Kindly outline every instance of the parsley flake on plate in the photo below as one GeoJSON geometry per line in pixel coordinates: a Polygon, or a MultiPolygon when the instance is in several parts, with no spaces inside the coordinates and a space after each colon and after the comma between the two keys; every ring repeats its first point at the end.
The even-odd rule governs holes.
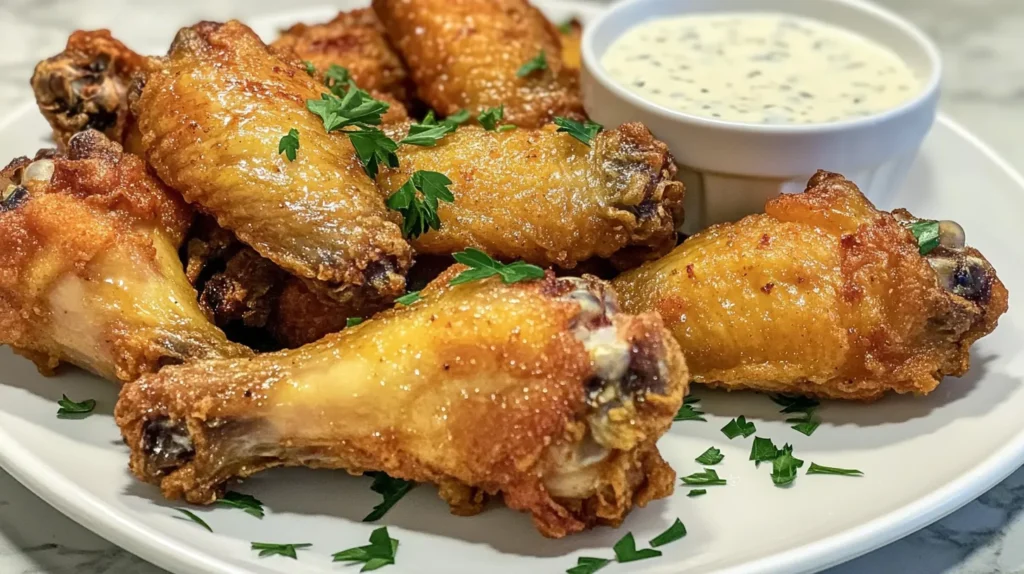
{"type": "Polygon", "coordinates": [[[350,328],[360,324],[365,320],[361,317],[350,317],[346,319],[346,328],[350,328]]]}
{"type": "Polygon", "coordinates": [[[499,107],[489,108],[480,113],[477,118],[478,121],[483,128],[488,131],[493,131],[497,129],[499,122],[504,118],[504,107],[502,103],[499,107]]]}
{"type": "Polygon", "coordinates": [[[779,452],[778,456],[773,461],[772,480],[776,486],[784,486],[790,484],[795,480],[799,468],[803,466],[803,461],[794,457],[792,453],[793,449],[792,445],[786,444],[779,452]]]}
{"type": "Polygon", "coordinates": [[[592,574],[612,562],[610,559],[586,557],[579,557],[576,566],[566,570],[566,574],[592,574]]]}
{"type": "Polygon", "coordinates": [[[541,71],[548,68],[548,64],[545,51],[541,50],[538,55],[532,58],[522,65],[516,73],[517,77],[523,78],[537,71],[541,71]]]}
{"type": "Polygon", "coordinates": [[[348,136],[366,173],[371,179],[375,179],[381,165],[392,168],[398,167],[398,158],[396,153],[399,145],[380,130],[375,128],[362,128],[345,132],[348,136]]]}
{"type": "Polygon", "coordinates": [[[295,161],[297,155],[297,151],[300,147],[299,138],[299,133],[297,129],[293,128],[285,135],[280,139],[278,152],[279,154],[284,153],[289,161],[295,161]]]}
{"type": "Polygon", "coordinates": [[[674,417],[672,421],[701,421],[706,422],[706,420],[703,416],[704,412],[696,409],[692,404],[686,404],[684,403],[674,417]]]}
{"type": "Polygon", "coordinates": [[[754,461],[757,467],[761,462],[772,461],[779,455],[779,451],[771,439],[759,437],[755,437],[753,441],[749,460],[754,461]]]}
{"type": "Polygon", "coordinates": [[[369,538],[369,545],[349,549],[333,554],[333,562],[350,562],[363,563],[364,565],[360,572],[371,571],[390,564],[394,564],[399,541],[390,537],[386,527],[382,527],[373,531],[369,538]]]}
{"type": "Polygon", "coordinates": [[[453,202],[454,196],[448,187],[453,182],[442,173],[421,170],[413,173],[408,181],[387,199],[387,207],[403,214],[403,234],[408,238],[416,238],[431,229],[440,229],[440,219],[437,212],[440,201],[453,202]]]}
{"type": "Polygon", "coordinates": [[[297,560],[296,549],[312,547],[312,543],[302,543],[282,544],[255,542],[251,542],[251,549],[255,551],[259,550],[259,558],[276,555],[284,556],[297,560]]]}
{"type": "Polygon", "coordinates": [[[918,243],[920,255],[926,255],[939,246],[939,238],[940,234],[938,221],[930,220],[915,221],[909,225],[909,229],[914,236],[918,243]]]}
{"type": "Polygon", "coordinates": [[[59,418],[80,418],[81,415],[86,415],[90,413],[95,409],[96,403],[95,399],[89,399],[79,402],[72,401],[66,395],[62,394],[62,398],[58,402],[59,408],[57,414],[59,418]]]}
{"type": "Polygon", "coordinates": [[[462,109],[454,114],[448,116],[442,121],[449,123],[453,125],[460,125],[468,121],[471,116],[470,112],[466,109],[462,109]]]}
{"type": "Polygon", "coordinates": [[[592,140],[599,132],[603,130],[603,126],[589,120],[582,123],[565,117],[555,117],[553,122],[560,127],[555,131],[568,133],[572,137],[589,146],[592,140]]]}
{"type": "Polygon", "coordinates": [[[637,549],[633,533],[628,533],[613,546],[613,550],[619,563],[625,563],[657,557],[663,555],[660,551],[652,549],[637,549]]]}
{"type": "Polygon", "coordinates": [[[446,121],[437,122],[433,111],[429,111],[421,122],[411,125],[408,135],[398,143],[400,144],[415,145],[427,147],[432,147],[442,138],[449,133],[456,131],[459,123],[446,121]]]}
{"type": "Polygon", "coordinates": [[[820,406],[820,402],[812,398],[800,396],[778,395],[771,395],[770,399],[780,406],[784,407],[779,413],[805,413],[820,406]]]}
{"type": "Polygon", "coordinates": [[[402,296],[395,299],[395,302],[404,305],[408,306],[420,300],[421,300],[420,293],[419,291],[411,291],[402,296]]]}
{"type": "Polygon", "coordinates": [[[715,470],[706,467],[703,472],[692,474],[681,478],[682,482],[687,485],[703,485],[707,486],[726,485],[728,481],[720,478],[715,470]]]}
{"type": "Polygon", "coordinates": [[[448,283],[452,286],[487,278],[496,275],[500,276],[503,283],[510,284],[525,280],[543,278],[545,274],[544,270],[537,266],[520,261],[507,264],[496,261],[485,253],[475,248],[468,248],[451,256],[458,262],[466,265],[470,268],[463,271],[448,283]]]}
{"type": "Polygon", "coordinates": [[[801,418],[791,418],[786,420],[785,422],[794,423],[791,428],[807,436],[811,436],[816,429],[820,426],[821,421],[815,418],[812,413],[807,413],[805,417],[801,418]]]}
{"type": "Polygon", "coordinates": [[[651,547],[660,547],[683,538],[687,533],[684,525],[678,517],[673,524],[664,532],[652,539],[649,543],[651,547]]]}
{"type": "Polygon", "coordinates": [[[314,77],[317,71],[315,65],[308,60],[303,61],[306,73],[314,77]]]}
{"type": "Polygon", "coordinates": [[[834,467],[823,466],[812,462],[805,474],[825,474],[847,476],[863,476],[863,472],[855,469],[846,469],[834,467]]]}
{"type": "Polygon", "coordinates": [[[707,489],[690,489],[687,495],[689,497],[696,497],[704,495],[707,493],[707,489]]]}
{"type": "Polygon", "coordinates": [[[372,522],[380,519],[403,497],[415,486],[415,482],[394,478],[383,472],[370,472],[366,475],[373,477],[373,482],[370,489],[383,496],[382,502],[375,506],[370,514],[363,518],[362,522],[372,522]]]}
{"type": "Polygon", "coordinates": [[[253,496],[228,490],[222,498],[216,501],[216,504],[223,506],[240,509],[252,516],[262,519],[265,515],[264,510],[263,503],[253,496]]]}
{"type": "Polygon", "coordinates": [[[566,35],[572,33],[573,27],[574,19],[570,19],[565,21],[558,25],[558,29],[561,34],[566,35]]]}
{"type": "Polygon", "coordinates": [[[723,460],[724,456],[719,449],[710,446],[706,451],[696,458],[695,461],[705,465],[712,466],[717,464],[723,460]]]}
{"type": "Polygon", "coordinates": [[[741,435],[745,438],[748,437],[756,432],[756,427],[753,422],[748,422],[743,415],[742,415],[728,422],[721,430],[730,440],[741,435]]]}
{"type": "MultiPolygon", "coordinates": [[[[194,513],[189,510],[181,508],[174,508],[179,512],[185,515],[187,519],[199,525],[207,530],[212,533],[213,531],[211,527],[201,518],[194,513]]],[[[174,517],[182,520],[186,520],[186,518],[178,517],[174,517]]]]}

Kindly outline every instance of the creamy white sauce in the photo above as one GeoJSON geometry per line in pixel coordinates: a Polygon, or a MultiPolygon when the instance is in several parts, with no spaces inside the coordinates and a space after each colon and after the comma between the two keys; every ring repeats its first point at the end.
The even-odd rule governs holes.
{"type": "Polygon", "coordinates": [[[889,49],[852,32],[814,20],[783,14],[761,13],[732,13],[724,14],[699,14],[651,20],[629,30],[608,47],[601,64],[617,82],[651,102],[690,114],[729,121],[766,124],[824,123],[874,114],[892,109],[917,95],[923,83],[903,61],[889,49]]]}

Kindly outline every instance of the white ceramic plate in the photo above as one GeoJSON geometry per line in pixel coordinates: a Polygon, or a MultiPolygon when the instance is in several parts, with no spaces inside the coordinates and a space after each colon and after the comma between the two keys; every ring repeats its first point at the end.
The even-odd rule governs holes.
{"type": "MultiPolygon", "coordinates": [[[[825,422],[811,438],[792,431],[767,397],[750,394],[728,395],[699,390],[709,422],[679,422],[660,443],[661,451],[681,476],[701,470],[694,458],[714,444],[726,455],[717,470],[730,484],[711,488],[706,496],[688,499],[683,488],[670,498],[635,511],[619,530],[603,528],[557,541],[543,539],[533,529],[527,516],[498,507],[470,519],[451,516],[431,486],[417,487],[384,518],[392,536],[401,541],[396,565],[381,571],[393,574],[417,572],[480,573],[563,572],[582,555],[612,557],[611,545],[629,530],[642,545],[680,517],[690,533],[681,541],[665,547],[663,558],[608,567],[601,573],[734,572],[802,572],[833,565],[891,541],[942,517],[985,491],[1012,472],[1024,459],[1024,360],[1022,349],[1024,254],[1018,234],[1024,215],[1024,181],[980,142],[943,117],[928,138],[907,182],[886,208],[904,205],[920,216],[957,219],[967,230],[969,243],[983,250],[1013,294],[1009,312],[995,333],[976,346],[972,371],[962,379],[949,379],[927,398],[895,397],[870,406],[828,403],[819,412],[825,422]],[[727,440],[719,430],[731,418],[742,413],[757,424],[759,435],[794,444],[797,456],[809,462],[864,470],[864,478],[800,475],[791,489],[772,486],[769,465],[756,469],[747,459],[752,439],[727,440]]],[[[214,535],[185,520],[150,486],[135,482],[126,470],[127,453],[111,415],[117,392],[111,384],[73,370],[51,380],[39,376],[29,362],[2,349],[0,361],[0,464],[30,489],[76,521],[146,559],[174,572],[222,574],[355,572],[358,567],[331,564],[332,552],[364,544],[374,526],[359,521],[380,498],[369,490],[370,480],[330,471],[276,470],[261,474],[237,488],[260,498],[269,510],[261,521],[235,509],[195,509],[215,531],[214,535]],[[56,402],[64,391],[74,398],[97,398],[97,413],[83,420],[58,420],[56,402]],[[314,543],[295,560],[279,557],[258,559],[249,542],[314,543]]],[[[29,105],[0,125],[0,157],[6,159],[47,146],[47,125],[29,105]]],[[[281,7],[278,2],[256,1],[242,15],[268,38],[281,25],[327,18],[345,5],[272,17],[259,17],[281,7]]],[[[178,22],[154,22],[151,29],[113,29],[141,49],[164,50],[178,22]]],[[[590,13],[594,8],[560,3],[547,10],[554,19],[590,13]]]]}

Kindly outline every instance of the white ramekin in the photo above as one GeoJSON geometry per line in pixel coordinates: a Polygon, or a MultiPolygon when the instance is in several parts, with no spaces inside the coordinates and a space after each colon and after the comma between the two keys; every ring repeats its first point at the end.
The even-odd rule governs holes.
{"type": "Polygon", "coordinates": [[[626,0],[614,5],[585,27],[582,43],[582,92],[587,113],[596,121],[610,128],[632,120],[646,124],[657,137],[668,144],[680,168],[679,178],[687,185],[686,220],[681,230],[690,233],[717,222],[735,220],[745,215],[762,211],[766,200],[780,193],[802,192],[808,178],[819,168],[841,173],[856,183],[874,202],[884,204],[890,192],[902,183],[936,115],[942,64],[937,49],[919,29],[891,12],[861,0],[626,0]],[[648,19],[689,13],[730,11],[783,12],[816,19],[856,32],[893,50],[923,79],[919,95],[899,107],[880,114],[825,124],[789,125],[758,125],[737,123],[690,115],[647,101],[613,80],[601,66],[601,59],[608,46],[628,29],[648,19]]]}

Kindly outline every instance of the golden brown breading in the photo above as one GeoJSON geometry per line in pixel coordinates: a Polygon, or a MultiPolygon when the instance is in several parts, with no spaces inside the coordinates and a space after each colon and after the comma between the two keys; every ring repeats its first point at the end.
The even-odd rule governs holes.
{"type": "Polygon", "coordinates": [[[474,508],[472,488],[503,496],[509,507],[530,512],[540,532],[558,538],[596,524],[619,524],[631,507],[671,494],[675,475],[658,454],[656,440],[668,429],[685,393],[688,375],[678,347],[655,314],[632,316],[619,313],[612,294],[600,280],[553,277],[507,285],[496,278],[450,287],[447,283],[465,267],[455,266],[422,291],[423,300],[385,312],[368,321],[300,349],[257,356],[251,360],[202,362],[166,368],[123,390],[114,415],[132,452],[130,469],[142,480],[159,484],[164,495],[197,503],[213,503],[228,479],[279,466],[342,468],[356,475],[377,469],[397,478],[443,484],[442,494],[463,512],[474,508]]]}
{"type": "Polygon", "coordinates": [[[581,48],[582,26],[578,19],[574,18],[569,21],[559,26],[560,37],[560,42],[562,50],[562,59],[566,67],[578,71],[581,67],[581,48]]]}
{"type": "Polygon", "coordinates": [[[584,115],[576,71],[568,69],[563,63],[558,32],[537,9],[524,0],[373,0],[373,7],[398,51],[404,58],[421,99],[445,117],[466,108],[475,115],[487,108],[503,105],[506,122],[524,127],[540,127],[559,115],[582,120],[584,115]],[[522,66],[542,52],[546,55],[547,69],[536,71],[525,77],[518,77],[517,73],[522,66]]]}
{"type": "MultiPolygon", "coordinates": [[[[818,172],[803,194],[784,195],[767,202],[766,214],[747,217],[737,223],[716,225],[689,238],[669,255],[613,280],[627,312],[658,311],[683,347],[695,382],[730,389],[748,389],[846,399],[875,400],[888,391],[923,394],[933,391],[944,375],[961,375],[967,371],[970,344],[993,330],[1000,315],[1007,310],[1007,292],[992,268],[976,250],[963,247],[962,230],[949,222],[943,222],[943,245],[922,258],[915,237],[890,214],[876,210],[852,183],[837,174],[818,172]]],[[[909,221],[909,213],[896,216],[909,221]]]]}
{"type": "Polygon", "coordinates": [[[110,35],[108,30],[76,31],[69,37],[65,50],[57,55],[42,61],[36,66],[31,82],[40,111],[52,127],[55,140],[63,147],[73,134],[89,129],[99,130],[116,142],[122,143],[132,123],[126,103],[126,97],[132,74],[152,68],[150,59],[135,53],[110,35]]]}
{"type": "Polygon", "coordinates": [[[284,284],[269,322],[268,327],[275,339],[286,348],[296,348],[318,340],[328,334],[338,332],[345,328],[349,318],[367,318],[388,306],[381,303],[374,304],[367,302],[344,304],[322,295],[311,289],[301,280],[291,277],[284,284]]]}
{"type": "Polygon", "coordinates": [[[325,132],[321,119],[306,109],[306,100],[318,100],[325,89],[317,80],[272,53],[246,25],[236,21],[221,24],[205,22],[178,32],[165,67],[148,75],[140,95],[131,99],[140,129],[145,156],[160,177],[258,252],[294,275],[323,282],[341,302],[353,297],[388,298],[404,292],[404,275],[411,263],[411,250],[400,233],[398,213],[388,210],[378,191],[364,172],[346,135],[325,132]],[[279,140],[293,128],[299,131],[300,147],[294,162],[278,152],[279,140]]]}
{"type": "Polygon", "coordinates": [[[194,359],[248,356],[252,352],[227,340],[222,332],[207,321],[196,302],[196,295],[184,275],[176,251],[192,214],[177,196],[152,177],[139,157],[121,153],[120,146],[94,130],[72,136],[67,155],[42,154],[43,160],[17,160],[2,173],[5,190],[0,208],[0,248],[0,340],[33,359],[45,374],[65,360],[113,380],[126,382],[169,363],[194,359]]]}
{"type": "Polygon", "coordinates": [[[676,243],[675,229],[682,220],[683,183],[672,181],[676,169],[668,149],[641,124],[631,123],[596,135],[589,147],[565,133],[557,133],[554,126],[534,130],[520,129],[507,132],[486,131],[476,126],[465,126],[445,136],[433,147],[402,146],[399,150],[399,167],[380,171],[377,184],[387,196],[399,189],[417,169],[443,173],[452,180],[453,203],[440,203],[441,230],[429,232],[412,241],[416,253],[446,255],[472,246],[505,260],[522,259],[541,266],[556,265],[567,268],[592,257],[611,257],[624,268],[668,252],[676,243]]]}
{"type": "Polygon", "coordinates": [[[348,70],[352,79],[361,89],[386,94],[405,105],[409,102],[411,83],[403,62],[388,41],[383,27],[371,8],[365,8],[340,13],[331,21],[321,24],[297,24],[286,30],[271,46],[278,49],[291,50],[302,60],[311,62],[319,71],[324,72],[332,65],[338,65],[348,70]]]}

